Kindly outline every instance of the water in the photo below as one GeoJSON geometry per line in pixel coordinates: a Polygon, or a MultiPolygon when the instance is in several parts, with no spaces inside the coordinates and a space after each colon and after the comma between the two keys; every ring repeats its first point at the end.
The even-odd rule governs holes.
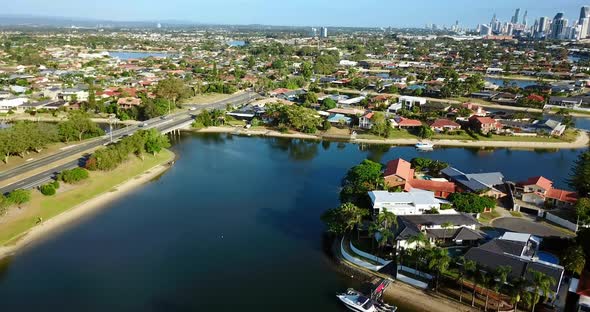
{"type": "Polygon", "coordinates": [[[509,86],[513,84],[517,84],[515,85],[523,89],[529,86],[538,84],[539,83],[535,80],[524,80],[508,79],[494,78],[486,77],[485,80],[501,87],[506,87],[505,82],[507,82],[509,86]]]}
{"type": "Polygon", "coordinates": [[[110,204],[104,209],[48,239],[24,250],[0,267],[0,309],[4,311],[248,311],[346,311],[333,295],[357,283],[337,271],[321,246],[323,226],[318,217],[324,210],[338,205],[339,183],[347,169],[368,157],[383,162],[398,157],[409,158],[423,156],[451,162],[460,169],[471,172],[501,170],[510,179],[518,180],[541,174],[555,181],[558,187],[564,187],[571,163],[578,156],[579,150],[542,151],[490,150],[447,148],[424,154],[411,147],[361,146],[346,143],[306,141],[218,135],[185,135],[172,146],[179,158],[175,165],[160,178],[110,204]]]}
{"type": "Polygon", "coordinates": [[[228,42],[228,45],[232,47],[241,47],[246,45],[246,42],[242,40],[235,40],[228,42]]]}
{"type": "Polygon", "coordinates": [[[165,58],[170,56],[169,54],[161,52],[136,52],[114,51],[110,51],[109,53],[111,57],[116,58],[117,58],[124,61],[132,59],[142,59],[146,58],[151,57],[165,58]]]}

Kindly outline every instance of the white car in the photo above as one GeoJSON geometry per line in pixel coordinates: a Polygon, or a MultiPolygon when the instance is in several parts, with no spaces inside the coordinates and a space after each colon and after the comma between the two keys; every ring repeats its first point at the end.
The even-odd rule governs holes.
{"type": "Polygon", "coordinates": [[[190,106],[189,111],[194,111],[197,109],[195,107],[191,107],[190,106]]]}

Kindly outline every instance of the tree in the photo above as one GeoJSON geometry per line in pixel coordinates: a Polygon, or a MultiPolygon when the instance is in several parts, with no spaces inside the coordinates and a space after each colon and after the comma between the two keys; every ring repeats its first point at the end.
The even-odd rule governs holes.
{"type": "Polygon", "coordinates": [[[306,133],[315,133],[322,123],[322,120],[316,111],[311,109],[296,105],[284,105],[276,103],[277,104],[271,104],[267,106],[267,114],[274,117],[272,122],[276,125],[282,125],[306,133]]]}
{"type": "Polygon", "coordinates": [[[342,235],[352,230],[355,226],[359,227],[361,224],[364,217],[368,215],[368,211],[360,208],[351,203],[343,203],[338,208],[330,209],[321,215],[321,219],[327,226],[327,231],[337,235],[342,235]]]}
{"type": "Polygon", "coordinates": [[[427,168],[430,167],[433,161],[431,159],[427,158],[419,157],[415,157],[410,161],[413,168],[417,171],[422,171],[427,168]]]}
{"type": "Polygon", "coordinates": [[[336,101],[329,97],[327,98],[326,98],[322,101],[321,108],[323,110],[327,110],[331,109],[336,108],[337,104],[336,101]]]}
{"type": "Polygon", "coordinates": [[[13,204],[19,206],[30,201],[31,197],[31,190],[17,189],[8,194],[5,199],[9,202],[7,203],[13,204]]]}
{"type": "Polygon", "coordinates": [[[170,143],[167,136],[163,135],[153,128],[152,128],[144,132],[145,151],[154,155],[160,152],[162,149],[170,147],[170,143]]]}
{"type": "Polygon", "coordinates": [[[576,190],[581,197],[588,197],[590,194],[590,151],[586,151],[581,153],[575,163],[570,176],[569,182],[570,186],[576,190]]]}
{"type": "Polygon", "coordinates": [[[465,268],[473,283],[472,298],[471,306],[474,307],[475,305],[475,299],[477,290],[478,280],[478,274],[480,270],[478,265],[476,262],[472,261],[467,263],[465,268]]]}
{"type": "Polygon", "coordinates": [[[464,281],[466,277],[469,273],[472,267],[474,268],[476,264],[473,260],[467,260],[464,256],[460,256],[458,260],[458,264],[460,268],[459,270],[458,281],[460,284],[460,302],[462,302],[463,291],[464,285],[464,281]]]}
{"type": "Polygon", "coordinates": [[[76,168],[69,170],[65,170],[58,174],[58,180],[60,180],[66,183],[71,184],[77,183],[88,178],[89,176],[88,171],[82,168],[76,168]]]}
{"type": "Polygon", "coordinates": [[[362,161],[359,165],[352,167],[345,176],[342,182],[342,189],[340,193],[340,198],[341,202],[351,202],[360,207],[370,207],[370,201],[368,197],[368,191],[379,189],[383,189],[384,185],[384,181],[382,173],[382,165],[367,159],[362,161]]]}
{"type": "Polygon", "coordinates": [[[561,257],[561,262],[565,269],[569,271],[577,274],[581,274],[585,266],[586,262],[586,255],[582,247],[578,245],[573,245],[565,249],[561,257]]]}
{"type": "Polygon", "coordinates": [[[437,274],[435,286],[435,291],[439,292],[438,291],[440,280],[441,275],[445,273],[449,266],[451,258],[449,257],[447,249],[439,248],[435,248],[430,250],[429,257],[428,268],[432,270],[433,268],[437,274]]]}
{"type": "Polygon", "coordinates": [[[510,301],[514,306],[514,311],[518,311],[518,303],[525,298],[522,297],[531,297],[530,293],[527,288],[528,287],[528,283],[524,278],[520,277],[510,283],[513,285],[510,288],[510,301]]]}
{"type": "Polygon", "coordinates": [[[389,137],[391,129],[392,129],[389,122],[386,118],[383,112],[374,112],[371,121],[373,125],[370,130],[375,134],[382,137],[389,137]]]}
{"type": "Polygon", "coordinates": [[[578,223],[583,224],[581,225],[590,224],[590,198],[582,197],[584,198],[579,198],[575,205],[576,214],[578,219],[578,223]]]}
{"type": "MultiPolygon", "coordinates": [[[[513,269],[509,266],[500,266],[495,270],[494,275],[494,281],[493,286],[495,293],[499,293],[502,287],[507,283],[509,274],[512,270],[513,269]]],[[[500,309],[500,300],[498,300],[497,303],[497,311],[501,310],[500,309]]]]}
{"type": "Polygon", "coordinates": [[[301,73],[303,77],[307,80],[309,80],[313,74],[313,65],[309,62],[303,62],[301,66],[301,73]]]}
{"type": "Polygon", "coordinates": [[[479,278],[481,285],[485,287],[486,289],[486,295],[484,311],[488,311],[487,310],[489,299],[489,289],[492,285],[493,279],[493,277],[485,271],[480,271],[479,278]]]}
{"type": "Polygon", "coordinates": [[[326,120],[324,120],[322,127],[324,131],[326,131],[330,129],[331,129],[332,125],[331,125],[330,121],[326,120]]]}
{"type": "Polygon", "coordinates": [[[551,287],[557,283],[554,278],[549,276],[544,273],[534,270],[530,270],[530,279],[529,279],[531,290],[533,297],[532,303],[532,307],[531,311],[534,311],[536,304],[540,301],[541,295],[547,299],[551,291],[551,287]]]}
{"type": "Polygon", "coordinates": [[[80,141],[86,137],[93,137],[103,135],[104,131],[95,123],[91,121],[89,116],[87,113],[78,111],[70,113],[68,120],[58,125],[59,135],[63,141],[67,142],[75,138],[76,138],[80,141]]]}
{"type": "Polygon", "coordinates": [[[495,208],[496,202],[494,198],[487,196],[480,196],[476,194],[470,193],[453,193],[447,198],[451,201],[458,211],[462,212],[471,213],[481,213],[486,209],[490,209],[495,208]]]}
{"type": "Polygon", "coordinates": [[[434,132],[429,126],[425,125],[422,125],[419,129],[419,135],[421,138],[426,139],[432,138],[433,134],[434,136],[434,132]]]}
{"type": "MultiPolygon", "coordinates": [[[[155,92],[157,96],[167,99],[172,102],[173,105],[176,105],[178,100],[186,96],[187,94],[187,88],[183,80],[178,78],[170,77],[172,78],[167,78],[158,82],[155,92]]],[[[169,114],[170,112],[170,105],[169,107],[169,114]]]]}
{"type": "Polygon", "coordinates": [[[51,183],[47,184],[45,184],[40,186],[39,189],[42,194],[46,196],[50,196],[55,195],[56,191],[56,190],[53,184],[51,183]]]}

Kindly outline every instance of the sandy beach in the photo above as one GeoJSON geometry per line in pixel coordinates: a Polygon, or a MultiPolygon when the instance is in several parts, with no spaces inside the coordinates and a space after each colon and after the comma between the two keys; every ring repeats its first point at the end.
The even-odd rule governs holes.
{"type": "Polygon", "coordinates": [[[58,231],[62,231],[75,222],[88,217],[106,206],[110,202],[124,195],[130,191],[150,181],[170,168],[168,164],[163,164],[154,167],[143,173],[129,179],[121,184],[113,186],[114,191],[109,191],[102,194],[67,210],[53,218],[49,219],[34,227],[17,239],[15,243],[11,243],[0,247],[0,259],[12,255],[20,249],[30,244],[41,240],[51,234],[58,231]]]}
{"type": "MultiPolygon", "coordinates": [[[[313,135],[298,133],[281,133],[277,131],[262,129],[250,129],[223,127],[209,127],[196,131],[200,133],[229,133],[238,135],[279,137],[292,138],[322,140],[345,140],[355,143],[398,145],[414,145],[421,140],[418,139],[352,139],[347,136],[331,136],[313,135]]],[[[577,149],[587,147],[590,141],[588,133],[582,130],[574,142],[537,142],[515,141],[486,141],[444,140],[429,140],[438,146],[475,147],[489,147],[504,148],[527,149],[577,149]]]]}

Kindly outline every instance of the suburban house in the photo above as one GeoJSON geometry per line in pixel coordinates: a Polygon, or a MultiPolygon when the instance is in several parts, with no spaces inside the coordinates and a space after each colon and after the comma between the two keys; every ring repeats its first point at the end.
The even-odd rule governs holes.
{"type": "Polygon", "coordinates": [[[140,98],[129,97],[126,97],[118,99],[117,104],[120,108],[125,109],[131,109],[129,108],[140,106],[142,102],[140,98]]]}
{"type": "Polygon", "coordinates": [[[411,249],[416,248],[416,242],[407,242],[421,233],[425,234],[432,245],[440,246],[461,245],[471,245],[483,239],[484,235],[476,229],[479,224],[477,220],[468,214],[461,213],[455,214],[436,214],[414,215],[398,216],[398,221],[394,231],[398,248],[411,249]]]}
{"type": "Polygon", "coordinates": [[[494,132],[498,131],[502,129],[502,124],[494,119],[489,117],[484,117],[474,115],[474,116],[470,117],[469,120],[471,127],[476,131],[486,134],[490,132],[494,132]]]}
{"type": "Polygon", "coordinates": [[[332,124],[339,124],[350,125],[352,121],[352,118],[344,115],[342,114],[331,114],[328,118],[327,120],[332,124]]]}
{"type": "Polygon", "coordinates": [[[558,121],[550,119],[547,120],[539,121],[534,122],[532,126],[537,131],[546,132],[551,135],[554,136],[562,136],[566,129],[566,125],[565,125],[558,121]]]}
{"type": "MultiPolygon", "coordinates": [[[[430,210],[435,209],[440,210],[441,203],[445,203],[447,202],[436,198],[435,197],[433,192],[416,189],[413,189],[408,192],[369,191],[368,193],[371,200],[374,213],[377,214],[381,211],[384,210],[392,212],[397,215],[413,215],[422,214],[430,210]]],[[[453,209],[442,210],[447,213],[456,213],[453,209]]]]}
{"type": "Polygon", "coordinates": [[[89,96],[89,92],[85,90],[83,90],[79,88],[67,88],[69,89],[65,89],[59,94],[59,98],[68,101],[73,101],[74,99],[78,101],[87,101],[89,96]]]}
{"type": "Polygon", "coordinates": [[[384,174],[384,178],[385,182],[388,187],[400,187],[405,191],[410,191],[414,189],[424,190],[433,192],[435,197],[440,198],[447,198],[448,196],[456,191],[455,183],[444,180],[436,180],[432,179],[430,180],[416,179],[414,175],[414,171],[411,167],[410,163],[400,158],[386,163],[386,168],[384,174]]]}
{"type": "Polygon", "coordinates": [[[373,112],[369,112],[360,117],[359,120],[359,127],[362,129],[371,129],[373,125],[373,123],[371,120],[371,119],[374,115],[374,113],[373,112]]]}
{"type": "Polygon", "coordinates": [[[473,112],[473,115],[484,117],[489,113],[481,107],[473,103],[462,103],[461,106],[470,110],[473,112]]]}
{"type": "Polygon", "coordinates": [[[500,237],[490,241],[478,247],[474,247],[467,251],[464,257],[466,259],[474,261],[483,267],[484,271],[487,270],[490,274],[500,266],[508,266],[512,269],[509,275],[512,278],[520,278],[529,279],[532,270],[541,272],[555,279],[555,284],[551,286],[551,291],[558,294],[564,273],[564,269],[562,266],[539,259],[539,248],[541,239],[530,234],[507,232],[500,237]]]}
{"type": "Polygon", "coordinates": [[[390,123],[393,128],[397,128],[401,129],[403,128],[407,129],[421,127],[423,123],[419,120],[410,119],[398,116],[393,119],[390,119],[390,123]]]}
{"type": "Polygon", "coordinates": [[[427,100],[425,98],[409,96],[400,96],[397,103],[393,104],[388,108],[388,112],[391,113],[395,113],[399,110],[403,108],[406,109],[411,109],[414,105],[420,106],[426,104],[427,100]]]}
{"type": "Polygon", "coordinates": [[[455,183],[460,191],[476,193],[477,194],[490,196],[497,199],[506,196],[504,189],[504,176],[499,172],[482,173],[468,174],[464,173],[457,169],[452,167],[448,167],[442,170],[441,169],[441,174],[451,181],[455,183]]]}
{"type": "Polygon", "coordinates": [[[460,129],[461,127],[459,124],[451,120],[447,119],[438,119],[436,120],[430,124],[431,129],[437,132],[452,131],[454,131],[460,129]]]}
{"type": "Polygon", "coordinates": [[[6,113],[10,111],[15,111],[20,109],[19,107],[25,103],[28,102],[28,99],[24,97],[12,97],[10,98],[0,99],[0,113],[6,113]]]}
{"type": "Polygon", "coordinates": [[[578,197],[576,192],[558,189],[553,187],[553,182],[545,177],[538,176],[536,177],[532,177],[525,181],[517,183],[516,188],[516,196],[520,197],[522,201],[540,206],[547,205],[558,207],[571,206],[577,202],[578,197]]]}
{"type": "Polygon", "coordinates": [[[557,106],[568,108],[577,108],[581,106],[584,100],[580,97],[569,97],[551,96],[547,104],[557,106]]]}

